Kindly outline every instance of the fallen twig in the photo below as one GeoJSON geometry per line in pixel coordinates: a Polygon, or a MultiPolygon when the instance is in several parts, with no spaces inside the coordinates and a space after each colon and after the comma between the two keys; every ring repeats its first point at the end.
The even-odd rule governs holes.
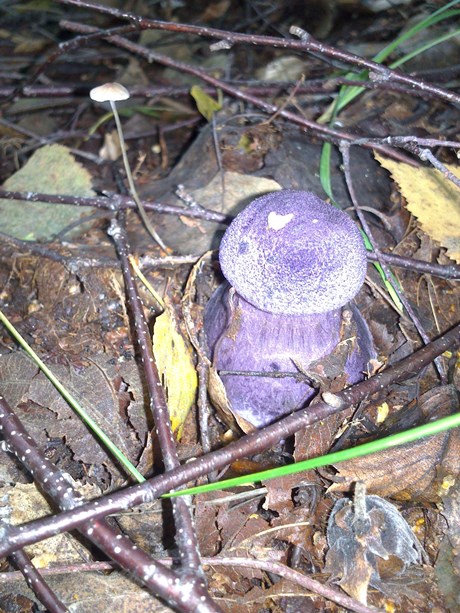
{"type": "Polygon", "coordinates": [[[89,520],[101,518],[109,514],[117,513],[146,502],[150,502],[159,496],[211,472],[223,468],[238,459],[259,453],[275,445],[281,440],[332,415],[377,393],[382,394],[390,385],[414,376],[443,352],[460,344],[460,323],[445,334],[388,369],[336,394],[341,406],[333,407],[323,401],[293,414],[267,427],[247,435],[223,448],[192,461],[183,466],[148,480],[142,484],[133,486],[104,498],[84,504],[77,509],[32,522],[23,527],[10,527],[0,543],[0,555],[6,555],[26,545],[39,541],[52,535],[77,528],[89,520]]]}

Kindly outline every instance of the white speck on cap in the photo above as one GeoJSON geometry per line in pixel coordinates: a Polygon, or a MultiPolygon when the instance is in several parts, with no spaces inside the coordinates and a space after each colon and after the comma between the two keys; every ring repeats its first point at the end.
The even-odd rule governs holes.
{"type": "Polygon", "coordinates": [[[278,230],[282,229],[293,219],[294,215],[293,213],[285,214],[279,214],[273,211],[268,214],[267,220],[269,229],[278,230]]]}
{"type": "Polygon", "coordinates": [[[97,87],[92,89],[89,94],[91,99],[97,102],[118,101],[129,99],[130,95],[128,91],[124,86],[119,83],[115,82],[109,82],[97,87]]]}

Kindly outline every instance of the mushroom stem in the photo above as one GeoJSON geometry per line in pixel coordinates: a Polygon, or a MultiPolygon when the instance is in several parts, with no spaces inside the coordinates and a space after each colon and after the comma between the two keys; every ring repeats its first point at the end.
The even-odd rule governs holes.
{"type": "Polygon", "coordinates": [[[230,412],[243,430],[248,431],[247,423],[258,428],[266,425],[285,415],[306,405],[317,392],[317,388],[329,378],[343,378],[343,384],[353,384],[363,378],[369,359],[375,356],[369,331],[358,310],[352,305],[317,314],[285,315],[263,311],[247,302],[225,282],[218,288],[209,301],[205,313],[205,326],[209,355],[226,391],[226,403],[222,404],[222,391],[210,389],[210,394],[216,405],[224,414],[230,412]],[[221,396],[216,398],[215,391],[221,396]]]}
{"type": "Polygon", "coordinates": [[[123,132],[120,119],[115,101],[109,100],[113,114],[119,138],[123,161],[130,191],[133,198],[137,206],[141,218],[148,232],[155,241],[162,249],[167,250],[167,247],[151,224],[144,207],[137,193],[127,155],[123,132]]]}

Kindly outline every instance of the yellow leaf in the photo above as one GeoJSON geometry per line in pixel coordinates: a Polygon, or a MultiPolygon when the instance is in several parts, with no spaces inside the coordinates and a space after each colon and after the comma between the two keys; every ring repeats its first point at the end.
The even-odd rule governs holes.
{"type": "Polygon", "coordinates": [[[40,569],[49,568],[53,563],[55,564],[60,562],[56,554],[46,552],[33,558],[34,562],[33,563],[36,568],[42,568],[40,569]]]}
{"type": "Polygon", "coordinates": [[[212,117],[214,113],[222,108],[221,104],[214,99],[203,91],[201,87],[194,85],[190,91],[191,96],[193,97],[196,103],[198,111],[204,116],[207,121],[211,121],[212,117]]]}
{"type": "MultiPolygon", "coordinates": [[[[392,177],[399,187],[401,193],[407,202],[407,208],[418,220],[423,231],[447,249],[447,255],[460,264],[460,190],[439,171],[435,169],[422,167],[416,168],[383,157],[375,153],[376,158],[381,165],[391,173],[392,177]]],[[[449,171],[460,179],[460,167],[452,165],[446,165],[449,171]]]]}
{"type": "Polygon", "coordinates": [[[378,406],[377,411],[377,423],[379,424],[383,423],[388,416],[389,412],[389,406],[387,402],[383,402],[382,404],[378,406]]]}
{"type": "Polygon", "coordinates": [[[197,388],[197,376],[192,357],[192,349],[181,334],[175,311],[165,296],[164,303],[164,312],[156,318],[153,335],[153,348],[155,359],[164,387],[173,430],[179,440],[182,436],[185,419],[195,400],[197,388]]]}

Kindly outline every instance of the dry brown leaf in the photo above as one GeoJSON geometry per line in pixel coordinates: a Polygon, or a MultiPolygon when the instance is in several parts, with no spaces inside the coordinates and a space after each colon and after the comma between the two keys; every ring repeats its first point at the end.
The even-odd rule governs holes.
{"type": "MultiPolygon", "coordinates": [[[[62,439],[72,452],[74,459],[90,466],[104,465],[115,479],[124,478],[124,474],[110,456],[102,444],[97,441],[88,428],[77,416],[53,385],[26,355],[19,353],[0,357],[0,377],[4,386],[4,394],[35,440],[42,445],[47,444],[50,438],[62,439]]],[[[81,403],[91,417],[126,456],[135,462],[146,434],[146,422],[141,418],[144,402],[135,367],[128,370],[130,376],[136,385],[132,388],[126,380],[129,390],[139,396],[129,400],[129,407],[125,407],[130,419],[120,412],[120,398],[126,403],[125,395],[119,390],[120,376],[117,368],[104,353],[87,360],[84,367],[81,363],[67,366],[53,363],[51,370],[76,399],[81,403]],[[142,429],[134,433],[131,424],[142,429]]]]}
{"type": "MultiPolygon", "coordinates": [[[[460,430],[455,429],[408,444],[375,454],[343,462],[338,467],[337,481],[328,491],[348,491],[353,482],[363,481],[371,493],[402,500],[437,502],[446,495],[460,473],[460,430]]],[[[419,410],[426,419],[440,418],[451,414],[458,410],[457,392],[453,386],[446,386],[426,392],[419,400],[419,410]]]]}
{"type": "Polygon", "coordinates": [[[446,605],[449,611],[454,611],[458,609],[459,602],[460,568],[460,483],[457,483],[454,488],[443,501],[443,507],[442,514],[445,525],[445,534],[440,544],[439,551],[436,561],[435,570],[437,577],[439,587],[444,596],[446,605]]]}
{"type": "Polygon", "coordinates": [[[356,483],[353,505],[348,499],[340,499],[335,505],[328,521],[327,536],[330,547],[326,557],[326,571],[332,574],[333,578],[340,579],[339,584],[348,594],[365,604],[367,603],[367,592],[370,585],[382,591],[385,585],[385,581],[393,577],[402,575],[408,566],[422,563],[422,550],[410,527],[394,506],[378,496],[366,496],[363,483],[356,483]]]}
{"type": "Polygon", "coordinates": [[[221,504],[213,504],[214,501],[222,498],[222,492],[208,492],[196,498],[196,510],[195,519],[197,534],[199,535],[200,551],[201,555],[210,557],[218,554],[222,547],[222,540],[220,530],[216,522],[221,504]]]}
{"type": "Polygon", "coordinates": [[[162,603],[130,577],[125,576],[120,572],[114,571],[109,574],[98,572],[71,572],[50,577],[46,579],[72,613],[171,613],[171,608],[162,603]]]}
{"type": "MultiPolygon", "coordinates": [[[[17,484],[13,486],[7,486],[2,489],[4,511],[9,523],[13,525],[19,525],[49,515],[54,510],[49,505],[46,499],[34,484],[17,484]]],[[[86,549],[70,533],[63,533],[27,547],[26,551],[33,559],[34,565],[40,568],[44,568],[54,564],[72,564],[81,562],[86,556],[86,549]]],[[[92,486],[85,486],[83,493],[88,499],[100,495],[100,490],[92,486]]],[[[70,481],[69,485],[74,485],[69,476],[70,481]]]]}

